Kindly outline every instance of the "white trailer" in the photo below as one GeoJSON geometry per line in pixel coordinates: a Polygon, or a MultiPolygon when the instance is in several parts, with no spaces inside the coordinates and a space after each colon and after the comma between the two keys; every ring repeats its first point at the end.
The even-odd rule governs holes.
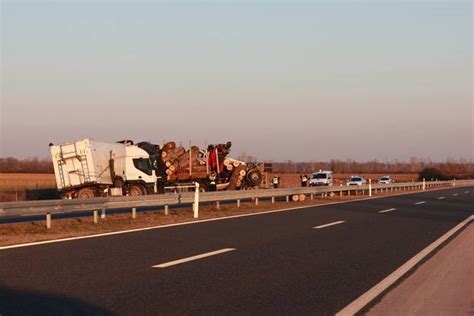
{"type": "Polygon", "coordinates": [[[65,198],[89,198],[97,196],[122,195],[140,195],[156,193],[156,176],[150,161],[150,157],[146,151],[130,143],[107,143],[99,142],[89,139],[85,139],[60,145],[51,145],[50,149],[56,178],[57,188],[65,198]]]}

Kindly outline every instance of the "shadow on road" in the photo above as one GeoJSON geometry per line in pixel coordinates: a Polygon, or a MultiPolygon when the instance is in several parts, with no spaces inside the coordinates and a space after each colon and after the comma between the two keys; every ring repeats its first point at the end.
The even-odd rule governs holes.
{"type": "Polygon", "coordinates": [[[0,287],[0,315],[114,315],[113,313],[103,308],[86,303],[80,300],[63,296],[59,296],[43,293],[9,289],[4,287],[0,287]]]}

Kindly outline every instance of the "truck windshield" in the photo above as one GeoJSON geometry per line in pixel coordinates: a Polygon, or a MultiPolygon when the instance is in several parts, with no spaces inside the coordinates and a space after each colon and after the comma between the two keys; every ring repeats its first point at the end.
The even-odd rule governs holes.
{"type": "Polygon", "coordinates": [[[361,181],[363,180],[359,177],[351,177],[350,181],[361,181]]]}
{"type": "Polygon", "coordinates": [[[148,175],[152,175],[152,168],[151,164],[149,160],[144,158],[136,158],[132,160],[135,167],[136,168],[141,171],[147,174],[148,175]]]}
{"type": "Polygon", "coordinates": [[[320,173],[312,175],[312,179],[325,179],[327,178],[327,174],[323,173],[320,173]]]}

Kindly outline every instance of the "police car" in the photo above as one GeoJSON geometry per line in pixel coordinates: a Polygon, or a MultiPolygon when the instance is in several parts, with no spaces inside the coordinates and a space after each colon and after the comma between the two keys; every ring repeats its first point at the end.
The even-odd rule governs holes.
{"type": "Polygon", "coordinates": [[[332,171],[325,171],[319,170],[321,171],[316,172],[311,175],[311,179],[309,181],[309,185],[312,186],[329,186],[333,184],[333,175],[332,171]]]}

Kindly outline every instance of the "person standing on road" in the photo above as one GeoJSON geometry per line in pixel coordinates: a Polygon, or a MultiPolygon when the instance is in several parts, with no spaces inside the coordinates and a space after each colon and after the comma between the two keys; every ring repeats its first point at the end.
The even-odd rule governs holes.
{"type": "Polygon", "coordinates": [[[307,175],[303,174],[300,176],[301,180],[301,186],[303,187],[307,187],[308,179],[307,175]]]}
{"type": "Polygon", "coordinates": [[[277,189],[279,187],[280,181],[280,177],[278,175],[274,175],[272,179],[272,184],[274,189],[277,189]]]}

